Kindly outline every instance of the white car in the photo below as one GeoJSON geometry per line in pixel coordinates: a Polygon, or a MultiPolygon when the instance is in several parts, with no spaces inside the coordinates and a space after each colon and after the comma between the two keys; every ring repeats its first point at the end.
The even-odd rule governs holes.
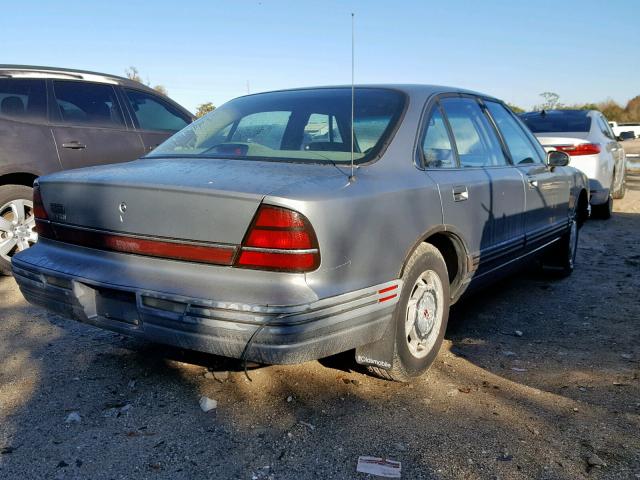
{"type": "Polygon", "coordinates": [[[593,217],[607,219],[611,216],[612,210],[613,198],[619,199],[625,195],[625,153],[604,116],[597,110],[542,110],[544,111],[523,113],[520,116],[547,151],[560,150],[569,154],[571,158],[570,165],[584,172],[589,179],[590,189],[590,200],[593,217]]]}

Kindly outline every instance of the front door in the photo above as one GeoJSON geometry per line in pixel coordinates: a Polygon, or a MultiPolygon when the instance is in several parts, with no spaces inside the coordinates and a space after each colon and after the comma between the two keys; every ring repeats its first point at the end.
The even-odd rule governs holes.
{"type": "Polygon", "coordinates": [[[191,122],[190,118],[157,95],[144,91],[127,88],[123,90],[124,97],[131,111],[132,116],[141,138],[147,153],[151,151],[175,133],[183,128],[191,122]]]}
{"type": "Polygon", "coordinates": [[[134,160],[144,153],[143,145],[136,131],[126,126],[120,105],[115,94],[114,87],[108,84],[102,84],[80,81],[55,80],[52,83],[54,100],[51,116],[52,132],[63,168],[68,169],[100,164],[115,163],[134,160]]]}

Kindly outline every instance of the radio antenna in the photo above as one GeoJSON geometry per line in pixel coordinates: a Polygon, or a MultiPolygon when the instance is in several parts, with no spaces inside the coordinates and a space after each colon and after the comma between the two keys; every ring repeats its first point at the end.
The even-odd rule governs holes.
{"type": "Polygon", "coordinates": [[[351,174],[349,178],[349,183],[353,182],[355,181],[354,168],[354,132],[355,100],[355,91],[354,74],[355,70],[354,53],[355,36],[354,31],[354,17],[355,15],[352,11],[351,16],[351,31],[352,35],[351,50],[351,147],[350,151],[351,163],[351,174]]]}

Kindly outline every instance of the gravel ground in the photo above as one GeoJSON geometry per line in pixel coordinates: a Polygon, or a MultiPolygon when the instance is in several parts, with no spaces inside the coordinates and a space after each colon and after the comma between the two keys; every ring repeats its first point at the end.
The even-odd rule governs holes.
{"type": "Polygon", "coordinates": [[[430,373],[410,385],[392,384],[368,376],[354,366],[347,355],[295,366],[253,367],[249,383],[235,362],[140,342],[56,317],[25,303],[12,278],[0,278],[0,478],[178,479],[183,478],[258,479],[369,478],[355,472],[358,455],[384,456],[401,461],[403,479],[535,478],[539,479],[640,478],[640,301],[640,176],[629,178],[627,198],[615,204],[616,215],[609,221],[591,221],[582,229],[577,269],[571,278],[552,282],[533,271],[523,272],[454,307],[445,343],[430,373]],[[197,403],[203,394],[218,401],[217,409],[204,414],[197,403]]]}

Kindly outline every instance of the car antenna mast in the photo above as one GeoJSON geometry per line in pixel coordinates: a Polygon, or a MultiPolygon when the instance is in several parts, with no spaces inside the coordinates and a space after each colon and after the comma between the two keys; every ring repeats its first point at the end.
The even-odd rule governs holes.
{"type": "Polygon", "coordinates": [[[351,146],[350,150],[351,168],[351,173],[349,177],[349,183],[355,182],[354,167],[354,138],[355,95],[354,72],[354,45],[355,41],[354,28],[354,17],[355,15],[352,11],[351,16],[351,79],[351,146]]]}

